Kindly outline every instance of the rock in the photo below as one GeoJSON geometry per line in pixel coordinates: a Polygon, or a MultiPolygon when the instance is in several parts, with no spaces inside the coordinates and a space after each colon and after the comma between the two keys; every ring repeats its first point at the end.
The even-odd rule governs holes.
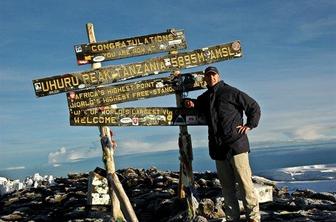
{"type": "Polygon", "coordinates": [[[298,197],[294,199],[295,204],[297,205],[299,209],[307,210],[310,209],[314,209],[325,210],[336,211],[336,206],[335,202],[327,200],[319,200],[308,198],[298,197]]]}
{"type": "Polygon", "coordinates": [[[170,175],[166,175],[165,178],[168,183],[168,185],[173,185],[174,184],[178,185],[179,181],[179,179],[177,178],[171,177],[170,175]]]}
{"type": "Polygon", "coordinates": [[[7,178],[3,177],[0,177],[0,184],[3,184],[7,182],[8,181],[7,178]]]}
{"type": "Polygon", "coordinates": [[[43,179],[43,178],[39,173],[35,173],[32,178],[32,180],[38,182],[38,181],[42,181],[43,179]]]}
{"type": "Polygon", "coordinates": [[[178,213],[176,214],[178,215],[172,216],[174,217],[168,219],[167,222],[186,222],[191,220],[189,219],[188,218],[188,213],[187,211],[183,211],[178,213]]]}
{"type": "Polygon", "coordinates": [[[39,174],[40,173],[36,173],[31,177],[26,178],[22,183],[20,180],[10,180],[3,177],[0,177],[0,197],[5,194],[8,193],[26,188],[33,188],[44,187],[48,186],[55,185],[55,183],[52,176],[45,175],[44,177],[39,174]]]}
{"type": "Polygon", "coordinates": [[[287,187],[279,187],[281,188],[275,187],[273,190],[273,195],[279,198],[289,198],[290,195],[289,195],[287,187]]]}
{"type": "Polygon", "coordinates": [[[224,217],[225,215],[222,209],[222,204],[216,204],[210,199],[204,199],[200,201],[198,211],[199,215],[203,216],[210,219],[215,219],[224,217]]]}
{"type": "Polygon", "coordinates": [[[201,216],[197,216],[193,221],[194,222],[208,222],[208,221],[205,217],[201,216]]]}
{"type": "Polygon", "coordinates": [[[254,182],[254,187],[256,195],[257,195],[258,201],[260,203],[270,202],[273,201],[273,187],[268,185],[263,185],[255,183],[254,182]]]}
{"type": "Polygon", "coordinates": [[[311,195],[308,195],[310,198],[323,200],[327,200],[331,201],[336,202],[336,194],[334,193],[320,192],[322,193],[315,193],[311,195]]]}
{"type": "Polygon", "coordinates": [[[252,176],[252,178],[253,182],[259,184],[264,185],[268,185],[274,187],[276,186],[276,182],[273,181],[265,178],[264,177],[256,176],[252,176]]]}
{"type": "Polygon", "coordinates": [[[219,179],[215,178],[210,182],[210,185],[208,186],[216,188],[221,188],[221,185],[219,179]]]}
{"type": "MultiPolygon", "coordinates": [[[[91,198],[104,199],[101,203],[107,204],[109,199],[107,188],[106,174],[103,169],[96,169],[94,172],[99,180],[95,181],[88,173],[71,174],[66,178],[55,178],[48,176],[41,176],[44,182],[37,181],[38,188],[27,187],[28,181],[36,182],[33,178],[25,180],[26,187],[20,190],[15,190],[0,197],[0,221],[111,221],[111,205],[87,205],[87,199],[89,199],[88,190],[92,189],[91,198]],[[53,178],[54,184],[50,183],[53,178]]],[[[194,196],[193,203],[194,209],[198,209],[194,219],[190,218],[187,199],[177,199],[179,174],[175,172],[163,172],[153,167],[147,170],[130,168],[117,171],[117,173],[138,217],[140,222],[199,221],[220,222],[224,220],[222,191],[216,173],[211,172],[199,173],[194,174],[195,184],[193,191],[194,196]]],[[[273,194],[273,201],[260,204],[263,222],[286,221],[336,221],[336,209],[335,193],[319,193],[309,190],[298,190],[292,193],[288,193],[287,189],[265,184],[272,184],[267,179],[257,178],[256,183],[270,189],[262,192],[273,194]]],[[[36,175],[35,180],[42,179],[36,175]]]]}
{"type": "Polygon", "coordinates": [[[14,214],[4,215],[6,216],[1,216],[1,219],[7,221],[16,221],[21,220],[23,219],[21,214],[13,213],[14,214]]]}
{"type": "Polygon", "coordinates": [[[135,172],[136,171],[131,168],[128,168],[124,174],[126,177],[131,178],[135,178],[139,175],[135,172]]]}
{"type": "Polygon", "coordinates": [[[198,180],[197,183],[198,183],[200,187],[206,187],[207,185],[207,181],[204,179],[202,178],[198,180]]]}
{"type": "Polygon", "coordinates": [[[88,185],[87,200],[87,204],[90,205],[109,205],[110,203],[110,197],[108,187],[108,183],[106,178],[99,174],[102,174],[102,170],[96,170],[98,171],[90,172],[89,174],[88,185]]]}
{"type": "Polygon", "coordinates": [[[50,221],[50,219],[48,215],[37,215],[33,217],[32,216],[32,221],[42,221],[40,222],[45,221],[50,221]]]}
{"type": "Polygon", "coordinates": [[[336,202],[336,194],[334,193],[328,193],[324,192],[318,193],[311,190],[298,190],[294,192],[293,191],[292,196],[299,197],[308,197],[313,199],[328,200],[335,202],[336,202]]]}

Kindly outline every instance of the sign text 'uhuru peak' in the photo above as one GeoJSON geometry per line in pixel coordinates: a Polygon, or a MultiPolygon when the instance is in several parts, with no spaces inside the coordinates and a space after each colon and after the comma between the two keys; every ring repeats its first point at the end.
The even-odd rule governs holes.
{"type": "Polygon", "coordinates": [[[203,48],[188,52],[184,52],[151,59],[141,62],[122,65],[107,66],[107,67],[81,72],[72,73],[40,79],[33,80],[35,92],[38,97],[51,95],[64,92],[87,88],[100,85],[109,84],[115,82],[157,74],[187,68],[208,64],[212,63],[242,57],[242,52],[239,40],[234,42],[203,48]]]}

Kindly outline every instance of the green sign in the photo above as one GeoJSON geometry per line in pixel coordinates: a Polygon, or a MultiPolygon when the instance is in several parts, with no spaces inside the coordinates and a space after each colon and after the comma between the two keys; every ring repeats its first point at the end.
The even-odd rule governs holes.
{"type": "Polygon", "coordinates": [[[116,40],[95,43],[75,45],[74,47],[78,64],[81,65],[90,63],[107,61],[130,57],[150,54],[181,49],[186,49],[187,47],[183,30],[177,30],[171,29],[166,32],[148,35],[116,40]]]}
{"type": "Polygon", "coordinates": [[[111,108],[97,108],[85,110],[78,110],[70,111],[70,125],[75,126],[170,126],[193,125],[206,125],[206,122],[203,116],[199,115],[199,113],[194,109],[181,108],[167,107],[146,107],[142,108],[136,107],[138,108],[119,108],[115,109],[111,108]]]}
{"type": "Polygon", "coordinates": [[[33,84],[35,92],[38,97],[51,95],[64,92],[87,88],[100,85],[108,84],[120,81],[168,72],[181,69],[194,67],[207,64],[242,57],[242,52],[239,41],[235,41],[233,42],[204,48],[188,52],[184,52],[151,59],[136,63],[121,65],[108,66],[103,68],[74,73],[33,80],[33,84]]]}
{"type": "Polygon", "coordinates": [[[134,82],[116,85],[112,85],[103,87],[78,91],[72,91],[67,93],[67,98],[69,110],[74,109],[86,109],[96,107],[106,106],[114,104],[154,97],[163,96],[176,93],[177,92],[181,92],[197,90],[206,88],[206,83],[203,79],[203,71],[190,73],[177,76],[173,76],[148,80],[134,82]]]}

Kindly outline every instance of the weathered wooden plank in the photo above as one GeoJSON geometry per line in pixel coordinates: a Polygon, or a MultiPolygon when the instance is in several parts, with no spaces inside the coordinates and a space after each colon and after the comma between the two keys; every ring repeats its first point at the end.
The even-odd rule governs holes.
{"type": "Polygon", "coordinates": [[[186,49],[187,47],[184,32],[185,31],[181,30],[170,29],[165,32],[129,38],[107,41],[87,44],[83,44],[75,45],[74,48],[76,54],[77,62],[80,65],[97,62],[100,62],[125,58],[144,55],[157,53],[180,49],[186,49]]]}
{"type": "Polygon", "coordinates": [[[206,83],[203,79],[204,75],[202,71],[184,74],[179,77],[173,75],[169,77],[153,79],[121,84],[101,87],[97,88],[78,91],[72,91],[67,93],[67,98],[69,110],[74,109],[85,109],[104,106],[148,98],[163,96],[180,92],[192,91],[206,88],[206,83]]]}
{"type": "Polygon", "coordinates": [[[188,68],[241,57],[242,53],[239,40],[230,43],[199,49],[192,51],[179,53],[151,59],[141,62],[122,65],[107,66],[103,68],[81,72],[72,73],[33,80],[35,92],[38,97],[51,95],[64,92],[87,88],[100,85],[109,84],[115,82],[157,74],[181,69],[188,68]]]}
{"type": "Polygon", "coordinates": [[[75,126],[98,126],[102,125],[113,126],[170,126],[193,125],[206,125],[206,122],[203,116],[202,116],[194,109],[181,108],[169,107],[147,107],[119,108],[115,109],[107,107],[103,108],[96,108],[85,110],[78,110],[70,111],[70,125],[75,126]]]}

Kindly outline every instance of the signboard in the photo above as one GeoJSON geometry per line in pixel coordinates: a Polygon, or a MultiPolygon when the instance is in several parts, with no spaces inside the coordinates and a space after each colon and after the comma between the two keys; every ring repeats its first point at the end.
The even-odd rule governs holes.
{"type": "Polygon", "coordinates": [[[86,109],[96,107],[106,106],[114,104],[154,97],[163,96],[176,93],[177,92],[181,92],[197,90],[206,88],[206,83],[203,79],[204,75],[202,70],[199,72],[189,73],[177,76],[174,76],[141,81],[116,85],[102,87],[78,91],[72,91],[67,94],[67,98],[69,110],[72,109],[86,109]]]}
{"type": "Polygon", "coordinates": [[[86,44],[75,45],[74,48],[76,54],[77,62],[80,65],[97,62],[101,62],[106,61],[113,60],[130,57],[150,54],[181,49],[186,49],[187,46],[183,30],[177,30],[171,29],[166,32],[148,35],[116,40],[110,41],[86,44]]]}
{"type": "Polygon", "coordinates": [[[194,109],[181,108],[167,107],[137,107],[135,108],[116,108],[118,109],[109,108],[101,109],[97,108],[85,110],[80,110],[70,111],[70,125],[75,126],[170,126],[193,125],[206,125],[206,122],[203,116],[199,115],[199,113],[194,109]]]}
{"type": "Polygon", "coordinates": [[[207,64],[230,59],[238,58],[242,56],[242,52],[239,41],[235,41],[233,42],[200,49],[188,52],[184,52],[151,59],[141,62],[122,65],[107,66],[103,68],[74,73],[33,80],[33,84],[35,92],[38,97],[51,95],[64,92],[87,88],[94,86],[102,85],[120,81],[168,72],[207,64]]]}

